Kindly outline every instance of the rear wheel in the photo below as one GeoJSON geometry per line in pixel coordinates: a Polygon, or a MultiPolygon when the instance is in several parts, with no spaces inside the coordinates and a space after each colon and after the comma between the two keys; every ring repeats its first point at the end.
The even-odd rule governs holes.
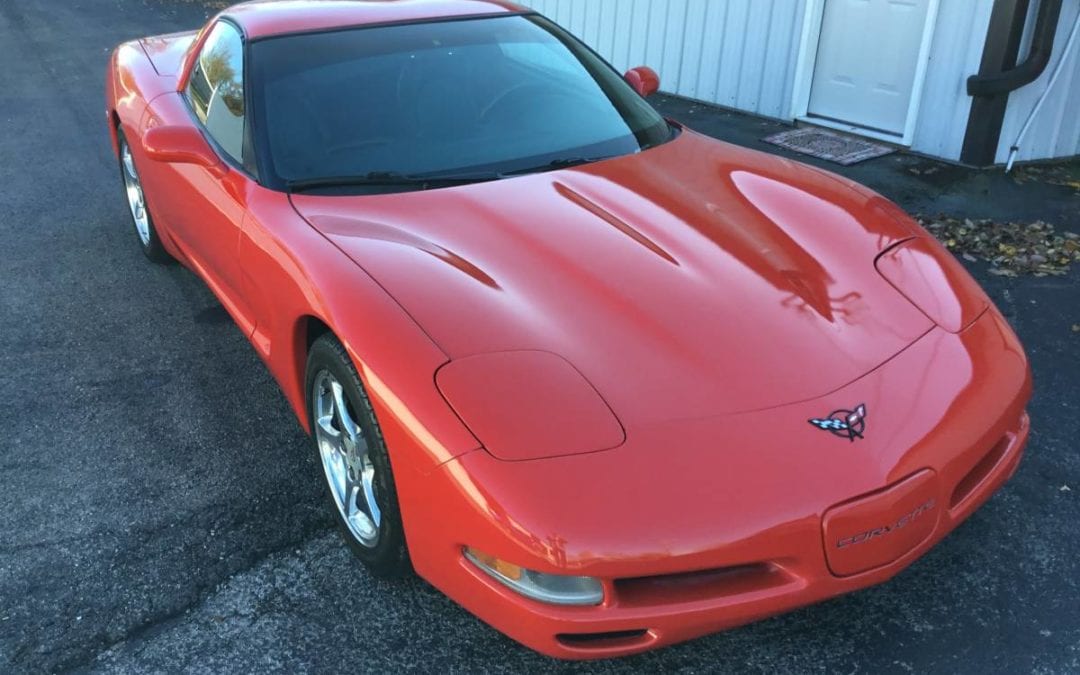
{"type": "Polygon", "coordinates": [[[400,576],[411,569],[408,557],[394,482],[387,448],[364,387],[347,352],[337,339],[328,334],[317,339],[310,351],[307,366],[308,405],[318,462],[325,479],[326,492],[334,510],[339,529],[355,554],[377,577],[400,576]]]}
{"type": "Polygon", "coordinates": [[[117,129],[120,153],[120,168],[125,194],[136,235],[142,251],[151,261],[161,264],[171,262],[172,258],[164,248],[158,235],[146,204],[145,194],[130,146],[123,132],[117,129]]]}

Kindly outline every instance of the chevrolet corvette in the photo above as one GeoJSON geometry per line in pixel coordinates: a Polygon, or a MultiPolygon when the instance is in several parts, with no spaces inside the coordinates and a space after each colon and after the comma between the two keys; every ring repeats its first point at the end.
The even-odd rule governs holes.
{"type": "Polygon", "coordinates": [[[792,161],[713,140],[657,113],[645,98],[659,88],[657,73],[643,66],[621,75],[589,48],[543,16],[499,0],[285,0],[234,5],[197,32],[149,37],[121,45],[112,53],[106,80],[106,116],[136,243],[153,262],[179,261],[207,283],[274,376],[311,441],[327,499],[348,545],[375,576],[416,573],[490,625],[539,652],[569,660],[621,656],[702,636],[885,581],[910,565],[985,502],[1017,469],[1029,431],[1030,370],[1021,345],[998,310],[953,256],[896,205],[854,182],[792,161]]]}

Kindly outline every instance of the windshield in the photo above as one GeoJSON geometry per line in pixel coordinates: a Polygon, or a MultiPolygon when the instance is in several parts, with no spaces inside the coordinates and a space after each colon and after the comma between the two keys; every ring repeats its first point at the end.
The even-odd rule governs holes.
{"type": "Polygon", "coordinates": [[[562,167],[638,152],[670,139],[672,132],[665,120],[610,67],[568,34],[540,16],[511,16],[385,26],[270,38],[251,44],[253,96],[262,176],[271,187],[299,185],[339,189],[364,182],[381,192],[414,188],[459,184],[471,176],[479,180],[562,167]],[[418,183],[417,177],[448,179],[437,183],[418,183]]]}

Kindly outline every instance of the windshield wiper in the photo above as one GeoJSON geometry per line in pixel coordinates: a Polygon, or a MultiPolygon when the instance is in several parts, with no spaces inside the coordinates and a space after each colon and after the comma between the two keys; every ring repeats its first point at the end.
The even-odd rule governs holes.
{"type": "Polygon", "coordinates": [[[515,176],[554,170],[566,169],[611,159],[610,155],[599,157],[574,157],[560,158],[543,165],[539,166],[505,172],[502,173],[503,176],[515,176]]]}
{"type": "Polygon", "coordinates": [[[503,176],[495,173],[457,174],[405,174],[387,171],[378,171],[365,174],[348,176],[333,176],[286,181],[286,186],[289,192],[300,192],[313,189],[339,187],[396,186],[413,187],[424,190],[436,187],[445,187],[497,180],[503,176]]]}
{"type": "Polygon", "coordinates": [[[390,171],[377,171],[359,175],[337,176],[290,180],[285,183],[289,192],[300,192],[313,189],[341,187],[396,186],[411,187],[421,190],[499,180],[505,178],[533,173],[570,168],[602,161],[612,157],[570,157],[556,159],[544,165],[503,172],[451,173],[406,174],[390,171]]]}

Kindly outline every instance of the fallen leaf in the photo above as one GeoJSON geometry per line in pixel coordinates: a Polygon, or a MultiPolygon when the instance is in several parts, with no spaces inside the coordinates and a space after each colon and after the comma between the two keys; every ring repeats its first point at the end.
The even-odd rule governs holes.
{"type": "Polygon", "coordinates": [[[1054,225],[1041,221],[1026,223],[951,218],[943,215],[933,217],[920,217],[918,221],[956,255],[968,261],[986,260],[993,266],[991,273],[998,276],[1013,277],[1021,275],[1060,276],[1067,273],[1073,263],[1080,262],[1080,235],[1068,232],[1057,232],[1054,225]]]}

